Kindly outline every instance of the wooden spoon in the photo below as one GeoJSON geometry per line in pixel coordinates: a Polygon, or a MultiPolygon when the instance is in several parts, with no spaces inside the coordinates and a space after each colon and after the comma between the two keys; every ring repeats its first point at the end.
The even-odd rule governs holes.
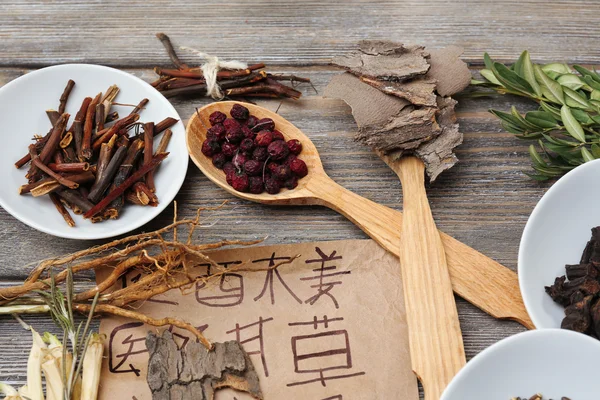
{"type": "Polygon", "coordinates": [[[400,261],[407,319],[412,367],[422,384],[426,400],[439,400],[444,390],[453,378],[466,363],[461,331],[444,249],[439,233],[432,216],[424,185],[424,175],[425,167],[422,161],[415,157],[405,157],[396,161],[382,155],[383,160],[393,169],[401,180],[403,195],[403,217],[400,261]]]}
{"type": "MultiPolygon", "coordinates": [[[[211,159],[202,154],[201,147],[206,137],[206,131],[210,127],[209,116],[213,111],[220,111],[228,115],[231,108],[236,102],[227,101],[209,104],[194,113],[187,124],[186,137],[188,150],[193,161],[210,180],[235,196],[248,200],[265,204],[288,205],[319,205],[329,207],[345,216],[383,247],[397,256],[401,255],[399,235],[402,229],[402,213],[364,198],[340,186],[325,173],[317,150],[308,137],[292,124],[276,113],[255,105],[243,103],[255,117],[274,119],[277,129],[283,133],[287,139],[297,139],[304,145],[300,158],[306,162],[310,173],[299,181],[298,187],[292,190],[284,190],[277,195],[263,194],[256,195],[237,191],[227,184],[224,172],[213,166],[211,159]]],[[[444,247],[454,291],[460,296],[496,318],[514,320],[531,329],[535,328],[524,307],[520,292],[516,274],[507,268],[446,234],[440,233],[444,247]]]]}

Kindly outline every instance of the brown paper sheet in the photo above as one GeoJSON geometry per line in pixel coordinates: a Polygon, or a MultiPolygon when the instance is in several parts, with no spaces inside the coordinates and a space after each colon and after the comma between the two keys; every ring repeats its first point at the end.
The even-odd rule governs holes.
{"type": "MultiPolygon", "coordinates": [[[[260,269],[273,265],[286,257],[301,256],[291,263],[269,271],[231,273],[206,285],[198,284],[184,294],[176,290],[157,296],[138,310],[154,317],[171,316],[182,318],[200,328],[209,339],[215,341],[240,340],[251,358],[258,373],[265,399],[306,400],[389,399],[418,400],[417,382],[411,368],[402,289],[398,260],[371,240],[350,240],[221,250],[210,254],[216,262],[231,265],[242,262],[248,262],[260,269]]],[[[105,361],[103,366],[99,399],[104,400],[151,400],[151,394],[145,380],[148,355],[145,346],[146,332],[157,328],[121,318],[110,317],[102,319],[100,331],[107,336],[105,361]]],[[[249,395],[227,389],[217,392],[216,400],[251,400],[249,395]]],[[[190,333],[170,327],[182,347],[190,340],[190,333]]],[[[200,274],[210,273],[207,266],[199,266],[200,274]]],[[[128,283],[138,278],[135,273],[126,277],[128,283]]]]}

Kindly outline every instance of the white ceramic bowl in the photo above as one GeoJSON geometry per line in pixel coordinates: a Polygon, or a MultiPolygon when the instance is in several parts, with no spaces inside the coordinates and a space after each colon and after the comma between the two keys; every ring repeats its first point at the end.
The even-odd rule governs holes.
{"type": "MultiPolygon", "coordinates": [[[[151,121],[158,122],[167,117],[180,118],[173,106],[157,91],[147,83],[129,73],[102,66],[79,64],[69,64],[44,68],[27,74],[0,88],[0,119],[2,126],[0,130],[0,174],[3,183],[0,187],[0,205],[12,215],[31,227],[55,236],[77,239],[101,239],[126,233],[143,225],[159,214],[174,198],[181,186],[187,172],[188,156],[185,140],[185,128],[181,121],[172,127],[173,134],[168,150],[171,154],[162,163],[154,178],[160,203],[158,207],[143,207],[126,205],[119,219],[93,224],[79,216],[73,216],[77,226],[72,228],[66,224],[48,197],[34,198],[30,195],[18,195],[18,186],[27,183],[25,177],[27,166],[17,170],[13,164],[25,154],[34,134],[46,134],[50,126],[45,110],[58,108],[60,97],[69,78],[76,82],[65,110],[71,114],[71,122],[85,97],[92,97],[116,83],[121,90],[115,102],[127,104],[136,104],[145,97],[150,101],[140,115],[140,122],[151,121]]],[[[132,108],[115,106],[121,117],[129,114],[132,108]]]]}
{"type": "Polygon", "coordinates": [[[584,164],[567,173],[552,186],[537,204],[527,223],[520,243],[518,259],[518,273],[521,292],[526,308],[536,328],[559,328],[564,317],[564,308],[553,301],[545,292],[544,287],[553,284],[555,277],[565,275],[565,264],[577,264],[586,245],[591,236],[591,228],[600,225],[600,160],[595,160],[584,164]]]}
{"type": "Polygon", "coordinates": [[[598,361],[600,357],[600,341],[576,332],[558,329],[546,329],[525,332],[500,341],[482,352],[471,360],[456,376],[442,395],[441,400],[508,400],[518,396],[531,396],[537,393],[543,394],[545,399],[560,400],[563,395],[573,400],[598,400],[600,396],[600,382],[597,371],[598,361]]]}

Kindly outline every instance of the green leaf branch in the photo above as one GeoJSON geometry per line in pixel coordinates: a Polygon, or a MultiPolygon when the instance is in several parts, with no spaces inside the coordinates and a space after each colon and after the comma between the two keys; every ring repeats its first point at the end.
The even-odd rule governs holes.
{"type": "Polygon", "coordinates": [[[531,99],[539,104],[539,109],[522,114],[513,106],[509,112],[491,109],[490,112],[500,120],[503,128],[520,139],[535,141],[529,148],[533,168],[535,172],[528,175],[537,180],[545,180],[557,177],[582,164],[600,157],[600,74],[575,64],[572,68],[565,64],[555,63],[540,65],[532,63],[528,50],[524,51],[516,62],[509,66],[493,61],[487,53],[484,54],[485,69],[479,71],[484,80],[472,80],[472,85],[491,89],[500,94],[511,94],[531,99]]]}

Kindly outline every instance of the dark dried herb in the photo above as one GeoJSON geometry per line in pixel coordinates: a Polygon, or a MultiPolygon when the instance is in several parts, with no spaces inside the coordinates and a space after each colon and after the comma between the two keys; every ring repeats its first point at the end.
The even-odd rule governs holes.
{"type": "Polygon", "coordinates": [[[566,265],[566,275],[557,277],[553,285],[545,287],[547,294],[557,303],[565,307],[565,317],[561,324],[561,328],[580,332],[600,339],[600,227],[594,227],[592,231],[592,236],[584,250],[579,264],[566,265]]]}

